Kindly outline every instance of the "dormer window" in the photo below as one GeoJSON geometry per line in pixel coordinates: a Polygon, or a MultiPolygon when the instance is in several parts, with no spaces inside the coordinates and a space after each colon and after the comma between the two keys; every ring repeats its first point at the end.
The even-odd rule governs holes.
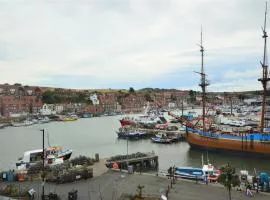
{"type": "Polygon", "coordinates": [[[10,91],[11,94],[14,94],[16,90],[17,89],[11,88],[10,91]]]}

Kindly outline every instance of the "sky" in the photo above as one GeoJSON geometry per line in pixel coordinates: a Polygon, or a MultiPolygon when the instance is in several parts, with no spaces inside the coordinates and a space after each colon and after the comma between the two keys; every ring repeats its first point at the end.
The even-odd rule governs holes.
{"type": "MultiPolygon", "coordinates": [[[[120,89],[127,89],[132,86],[135,90],[148,87],[157,88],[193,89],[200,90],[198,85],[200,78],[196,71],[200,71],[201,61],[199,48],[201,27],[203,31],[203,44],[205,48],[205,71],[211,84],[206,90],[219,92],[226,91],[241,91],[262,89],[261,84],[256,80],[261,76],[262,70],[260,64],[263,54],[263,43],[261,27],[264,21],[265,1],[259,0],[118,0],[0,0],[0,83],[32,85],[79,89],[101,89],[105,88],[120,89]]],[[[266,19],[269,21],[270,12],[266,19]]],[[[270,31],[270,21],[268,26],[270,31]]]]}

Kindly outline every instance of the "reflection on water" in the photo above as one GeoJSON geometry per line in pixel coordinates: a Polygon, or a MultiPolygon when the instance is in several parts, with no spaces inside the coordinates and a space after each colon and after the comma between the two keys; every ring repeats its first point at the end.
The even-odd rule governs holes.
{"type": "MultiPolygon", "coordinates": [[[[120,126],[119,120],[123,116],[116,116],[112,117],[102,117],[86,119],[80,119],[74,122],[55,122],[27,127],[9,127],[4,129],[0,129],[0,145],[1,149],[0,154],[0,169],[7,169],[11,163],[15,163],[18,157],[23,155],[23,151],[42,148],[42,134],[40,129],[45,129],[45,135],[49,134],[49,143],[52,145],[59,145],[65,148],[73,148],[73,156],[84,155],[94,157],[95,153],[99,153],[101,158],[122,154],[126,154],[128,149],[128,153],[145,152],[149,152],[153,151],[157,153],[159,157],[159,166],[160,170],[167,170],[171,165],[180,166],[188,166],[201,167],[202,154],[203,152],[205,163],[207,158],[207,151],[191,150],[187,142],[181,142],[167,145],[163,144],[152,143],[150,139],[134,141],[119,140],[115,132],[120,126]]],[[[208,157],[210,162],[218,166],[230,163],[234,166],[240,169],[247,169],[252,172],[255,167],[258,170],[265,170],[270,172],[270,160],[265,158],[257,157],[243,157],[218,153],[208,152],[208,157]]],[[[45,137],[45,144],[48,144],[48,137],[45,137]]]]}

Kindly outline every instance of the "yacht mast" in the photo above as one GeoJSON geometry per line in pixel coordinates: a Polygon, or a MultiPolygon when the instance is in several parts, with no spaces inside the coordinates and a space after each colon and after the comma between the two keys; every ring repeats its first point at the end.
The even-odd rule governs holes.
{"type": "Polygon", "coordinates": [[[264,43],[264,47],[263,62],[261,62],[262,70],[263,68],[262,74],[262,78],[258,79],[262,84],[263,88],[262,101],[262,110],[261,121],[261,125],[260,130],[262,134],[264,132],[265,124],[265,116],[266,98],[267,88],[267,84],[270,79],[268,76],[268,71],[267,54],[267,38],[268,36],[266,30],[266,24],[267,6],[267,1],[266,3],[265,16],[264,23],[264,27],[262,27],[264,43]]]}
{"type": "Polygon", "coordinates": [[[202,27],[201,29],[201,43],[199,44],[201,55],[201,71],[200,73],[201,77],[201,81],[199,85],[202,89],[202,105],[203,107],[202,111],[203,127],[203,132],[205,132],[205,106],[206,90],[206,86],[210,85],[209,84],[206,79],[205,76],[206,76],[204,72],[204,49],[205,51],[203,44],[202,31],[202,27]]]}

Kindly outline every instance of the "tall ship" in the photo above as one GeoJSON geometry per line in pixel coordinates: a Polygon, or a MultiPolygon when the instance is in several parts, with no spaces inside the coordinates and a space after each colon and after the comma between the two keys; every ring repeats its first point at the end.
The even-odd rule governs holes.
{"type": "Polygon", "coordinates": [[[267,3],[266,8],[264,19],[263,33],[264,47],[263,62],[261,62],[262,72],[262,76],[259,80],[262,84],[263,88],[262,97],[262,112],[260,121],[260,125],[257,130],[253,129],[242,131],[237,131],[228,133],[220,128],[216,129],[209,125],[205,123],[206,119],[206,87],[210,84],[206,79],[206,75],[204,71],[204,47],[202,41],[202,31],[201,34],[201,42],[200,46],[201,58],[201,71],[197,73],[199,73],[201,78],[199,86],[202,88],[202,125],[199,129],[196,125],[187,126],[187,140],[191,147],[192,148],[197,148],[216,151],[225,152],[242,153],[240,154],[251,155],[256,154],[270,156],[270,145],[269,112],[267,111],[269,106],[269,90],[268,83],[270,79],[268,75],[267,52],[266,53],[267,45],[266,18],[267,11],[267,3]]]}

